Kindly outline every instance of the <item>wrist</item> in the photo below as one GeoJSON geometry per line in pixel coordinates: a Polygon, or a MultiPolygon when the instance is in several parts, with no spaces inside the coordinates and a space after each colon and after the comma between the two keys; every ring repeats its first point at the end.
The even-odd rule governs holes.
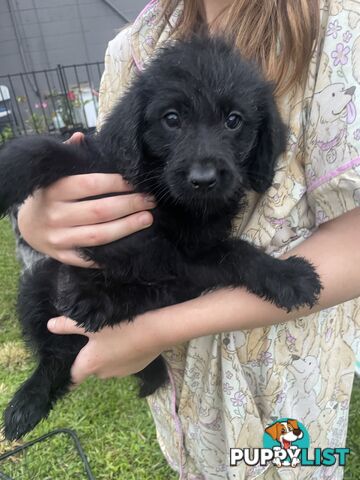
{"type": "MultiPolygon", "coordinates": [[[[289,314],[285,311],[247,291],[241,287],[237,289],[223,289],[206,294],[189,301],[146,313],[139,318],[143,325],[142,332],[146,331],[151,336],[152,340],[162,352],[176,345],[184,343],[199,337],[239,330],[268,326],[274,323],[280,323],[288,319],[289,314]]],[[[291,313],[295,317],[299,316],[297,311],[291,313]]]]}
{"type": "Polygon", "coordinates": [[[143,338],[146,331],[145,340],[148,346],[149,342],[151,347],[161,352],[174,346],[185,342],[196,336],[193,331],[188,325],[188,323],[185,319],[189,318],[189,307],[192,302],[185,302],[187,303],[174,305],[156,310],[146,312],[135,319],[134,324],[136,324],[143,338]]]}
{"type": "MultiPolygon", "coordinates": [[[[147,338],[151,339],[151,345],[162,351],[166,350],[176,345],[184,343],[198,337],[214,334],[233,329],[233,325],[226,327],[222,320],[223,303],[227,303],[229,294],[234,300],[234,291],[221,290],[216,292],[207,294],[191,300],[178,304],[147,312],[139,317],[135,320],[142,332],[147,332],[147,338]]],[[[237,318],[239,322],[239,314],[237,318]]]]}

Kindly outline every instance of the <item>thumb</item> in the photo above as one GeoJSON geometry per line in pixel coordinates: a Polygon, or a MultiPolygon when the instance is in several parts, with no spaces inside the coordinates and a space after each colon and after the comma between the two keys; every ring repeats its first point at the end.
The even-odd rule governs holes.
{"type": "Polygon", "coordinates": [[[53,318],[48,321],[47,326],[49,331],[55,334],[75,334],[86,335],[86,331],[83,327],[79,327],[74,321],[69,318],[65,317],[56,317],[58,318],[53,318]]]}
{"type": "Polygon", "coordinates": [[[69,139],[64,142],[66,144],[79,144],[83,141],[84,137],[84,134],[80,132],[75,132],[69,139]]]}

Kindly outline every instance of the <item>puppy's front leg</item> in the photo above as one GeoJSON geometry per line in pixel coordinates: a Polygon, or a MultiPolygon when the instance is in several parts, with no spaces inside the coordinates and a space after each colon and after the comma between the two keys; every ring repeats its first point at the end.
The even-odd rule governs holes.
{"type": "Polygon", "coordinates": [[[208,288],[232,286],[244,286],[251,292],[267,300],[288,311],[303,306],[313,307],[316,303],[322,287],[319,277],[314,268],[306,259],[294,256],[284,260],[274,258],[246,242],[235,239],[226,241],[217,251],[215,257],[211,259],[211,266],[208,272],[203,272],[202,277],[206,282],[216,284],[208,288]]]}
{"type": "Polygon", "coordinates": [[[87,173],[107,173],[111,171],[110,167],[99,153],[95,141],[87,137],[80,145],[64,144],[59,140],[43,136],[35,136],[17,139],[9,142],[1,149],[0,156],[0,216],[6,214],[13,205],[21,203],[38,188],[46,187],[65,176],[87,173]]]}

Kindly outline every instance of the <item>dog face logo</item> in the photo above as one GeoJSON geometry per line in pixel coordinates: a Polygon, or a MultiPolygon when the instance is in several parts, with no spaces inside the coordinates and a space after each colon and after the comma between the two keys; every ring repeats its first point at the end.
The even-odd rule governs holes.
{"type": "Polygon", "coordinates": [[[264,448],[271,448],[275,453],[273,463],[278,467],[282,467],[286,466],[297,467],[301,461],[301,450],[309,448],[310,442],[308,433],[305,427],[295,419],[284,418],[276,421],[265,429],[264,438],[264,448]]]}
{"type": "Polygon", "coordinates": [[[275,440],[280,443],[282,449],[287,449],[291,448],[293,442],[301,439],[304,435],[298,424],[296,420],[289,419],[286,421],[279,421],[269,427],[266,428],[265,431],[267,433],[275,440]]]}

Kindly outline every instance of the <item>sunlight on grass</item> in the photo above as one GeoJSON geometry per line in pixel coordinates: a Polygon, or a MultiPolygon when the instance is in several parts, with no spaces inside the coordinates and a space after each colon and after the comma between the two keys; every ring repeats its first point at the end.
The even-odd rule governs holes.
{"type": "Polygon", "coordinates": [[[24,344],[19,341],[9,341],[11,342],[6,342],[1,345],[0,354],[0,368],[5,368],[9,373],[25,369],[29,362],[30,354],[25,348],[24,344]]]}

